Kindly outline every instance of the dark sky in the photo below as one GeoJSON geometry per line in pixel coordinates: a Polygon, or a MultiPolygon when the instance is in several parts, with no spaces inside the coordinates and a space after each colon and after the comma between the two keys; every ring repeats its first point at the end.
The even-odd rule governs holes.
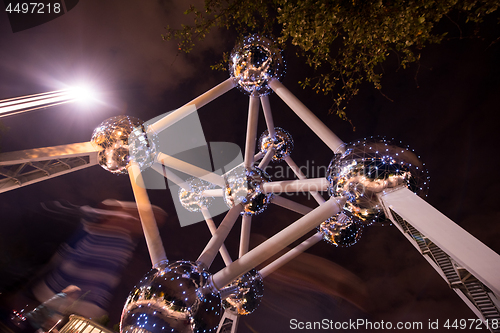
{"type": "MultiPolygon", "coordinates": [[[[7,130],[1,134],[1,152],[89,141],[94,128],[112,115],[127,114],[146,120],[178,107],[227,78],[227,72],[212,72],[209,67],[235,44],[231,36],[215,33],[189,56],[177,55],[175,42],[162,42],[160,35],[165,25],[175,26],[181,23],[184,6],[180,1],[150,2],[85,0],[59,19],[28,30],[12,33],[5,13],[0,13],[0,99],[60,89],[65,84],[86,81],[99,88],[101,103],[90,106],[66,105],[1,119],[7,130]]],[[[495,251],[500,254],[499,206],[496,195],[499,184],[496,148],[500,99],[500,45],[489,43],[500,35],[500,29],[493,23],[483,31],[487,40],[454,38],[423,50],[420,68],[398,69],[392,57],[384,67],[383,91],[392,102],[368,85],[362,85],[360,94],[349,104],[347,111],[357,129],[327,112],[332,100],[299,87],[297,82],[307,69],[291,49],[283,52],[289,66],[283,83],[342,139],[347,142],[374,135],[382,135],[400,140],[414,148],[428,167],[431,178],[428,202],[495,251]]],[[[368,318],[379,321],[420,321],[426,325],[429,320],[474,319],[474,315],[395,227],[367,227],[360,242],[353,247],[340,249],[324,243],[317,244],[293,265],[265,281],[265,295],[261,308],[241,321],[240,332],[287,332],[291,318],[309,322],[326,318],[340,321],[368,318]],[[344,296],[354,283],[357,287],[350,296],[344,296]],[[345,299],[362,304],[362,309],[354,307],[345,299]]],[[[107,198],[133,200],[128,176],[115,176],[96,166],[75,173],[0,194],[0,293],[23,287],[75,227],[75,222],[58,220],[41,209],[40,202],[65,199],[77,205],[95,204],[107,198]]],[[[199,115],[207,142],[234,142],[244,150],[248,99],[236,89],[199,110],[199,115]]],[[[195,260],[209,239],[209,232],[203,223],[180,228],[169,190],[151,190],[149,199],[169,212],[168,223],[160,230],[169,260],[195,260]]],[[[275,123],[291,133],[295,141],[294,160],[300,165],[325,166],[333,155],[276,95],[270,95],[275,123]]],[[[111,324],[118,323],[120,310],[129,290],[150,266],[145,244],[140,243],[136,254],[123,277],[110,310],[111,324]]],[[[299,217],[275,206],[252,220],[255,241],[272,235],[299,217]]],[[[239,227],[237,223],[226,244],[234,258],[237,254],[239,227]]],[[[213,273],[223,266],[218,257],[212,268],[213,273]]],[[[264,118],[260,115],[258,133],[265,129],[264,118]]],[[[293,199],[314,206],[303,197],[293,199]]]]}

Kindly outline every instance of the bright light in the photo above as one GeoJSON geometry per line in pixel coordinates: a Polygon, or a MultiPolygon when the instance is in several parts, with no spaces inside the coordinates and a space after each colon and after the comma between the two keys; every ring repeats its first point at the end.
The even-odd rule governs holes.
{"type": "Polygon", "coordinates": [[[94,91],[88,87],[86,86],[78,86],[70,88],[69,87],[68,91],[72,99],[73,98],[79,101],[87,101],[95,99],[96,95],[94,91]]]}
{"type": "Polygon", "coordinates": [[[85,102],[95,100],[95,93],[87,87],[81,86],[60,90],[44,93],[30,95],[0,100],[0,118],[3,117],[22,113],[66,103],[78,101],[79,102],[85,102]]]}

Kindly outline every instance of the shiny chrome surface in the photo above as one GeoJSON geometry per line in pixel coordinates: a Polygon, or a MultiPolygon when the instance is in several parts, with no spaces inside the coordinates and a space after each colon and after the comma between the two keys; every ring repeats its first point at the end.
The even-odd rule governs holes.
{"type": "Polygon", "coordinates": [[[281,79],[284,68],[284,61],[281,55],[281,51],[268,39],[256,35],[252,35],[247,37],[240,43],[235,46],[230,55],[229,71],[231,76],[237,79],[239,89],[249,95],[253,94],[259,96],[268,94],[271,90],[268,86],[268,81],[272,78],[281,79]]]}
{"type": "Polygon", "coordinates": [[[140,119],[133,117],[122,115],[109,118],[100,124],[94,131],[92,135],[91,142],[97,147],[101,148],[98,154],[98,163],[106,170],[116,174],[127,174],[127,167],[130,161],[136,161],[142,170],[148,167],[153,163],[157,145],[154,138],[151,134],[147,135],[143,123],[140,119]]]}
{"type": "Polygon", "coordinates": [[[145,333],[168,332],[189,333],[216,332],[221,316],[221,302],[219,293],[211,288],[209,281],[210,273],[195,263],[186,261],[180,261],[152,269],[132,290],[126,302],[122,313],[120,327],[122,333],[131,333],[140,332],[145,333]]]}
{"type": "Polygon", "coordinates": [[[274,148],[275,152],[272,158],[273,161],[280,161],[291,154],[291,152],[293,149],[293,140],[291,136],[288,132],[283,129],[279,127],[275,127],[275,136],[271,137],[268,130],[265,130],[262,134],[259,139],[258,146],[260,148],[260,152],[265,154],[270,148],[274,148]]]}
{"type": "Polygon", "coordinates": [[[248,315],[255,311],[259,304],[263,295],[263,291],[264,287],[263,282],[263,278],[257,270],[253,269],[233,282],[230,286],[237,286],[237,292],[222,300],[222,305],[226,310],[230,310],[240,315],[248,315]]]}
{"type": "Polygon", "coordinates": [[[231,208],[241,203],[244,207],[241,215],[255,215],[263,212],[269,203],[272,197],[272,193],[265,194],[262,184],[271,180],[269,175],[264,171],[256,167],[246,170],[244,166],[238,166],[224,175],[226,186],[225,186],[223,198],[227,206],[231,208]]]}
{"type": "Polygon", "coordinates": [[[215,197],[209,196],[204,196],[203,193],[206,190],[212,189],[216,187],[215,185],[199,178],[192,177],[186,181],[185,185],[186,189],[179,187],[178,193],[180,202],[185,209],[192,212],[196,212],[200,211],[202,207],[209,207],[212,203],[215,197]]]}
{"type": "Polygon", "coordinates": [[[355,244],[361,237],[364,226],[362,223],[357,222],[350,216],[344,213],[339,213],[321,224],[318,228],[322,234],[324,240],[333,245],[340,247],[347,247],[355,244]]]}
{"type": "Polygon", "coordinates": [[[428,185],[428,175],[423,163],[419,159],[409,148],[401,148],[384,139],[370,139],[347,144],[344,153],[335,155],[330,164],[327,171],[327,178],[330,184],[328,191],[330,195],[335,197],[346,196],[347,200],[344,210],[351,214],[353,218],[368,225],[375,222],[386,222],[382,206],[378,199],[377,194],[400,186],[405,186],[421,196],[425,196],[428,185]]]}

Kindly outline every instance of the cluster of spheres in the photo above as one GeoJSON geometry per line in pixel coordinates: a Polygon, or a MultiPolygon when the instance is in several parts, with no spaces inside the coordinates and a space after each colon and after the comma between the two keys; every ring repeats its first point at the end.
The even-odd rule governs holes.
{"type": "Polygon", "coordinates": [[[387,221],[378,195],[384,192],[404,185],[417,194],[425,196],[428,186],[429,178],[423,164],[415,154],[408,148],[401,148],[384,139],[370,139],[347,144],[344,153],[336,154],[329,166],[327,172],[327,179],[329,183],[328,191],[331,197],[346,197],[347,201],[344,209],[353,219],[366,225],[376,222],[382,223],[387,221]]]}
{"type": "Polygon", "coordinates": [[[91,142],[99,149],[98,156],[98,162],[103,168],[112,173],[117,174],[128,174],[127,169],[131,161],[136,162],[142,170],[152,165],[156,155],[157,145],[155,136],[146,132],[143,123],[140,119],[124,115],[109,118],[100,124],[94,131],[92,135],[91,142]]]}
{"type": "Polygon", "coordinates": [[[180,202],[182,206],[186,209],[191,212],[197,212],[201,210],[202,207],[207,208],[213,203],[214,198],[211,196],[204,195],[204,191],[209,190],[215,188],[215,185],[211,183],[196,177],[192,177],[186,181],[184,187],[179,187],[179,191],[178,193],[180,202]]]}
{"type": "Polygon", "coordinates": [[[249,95],[260,96],[269,94],[271,90],[268,84],[269,80],[274,78],[279,80],[283,74],[285,65],[280,50],[269,40],[257,35],[252,35],[247,37],[232,50],[229,61],[230,61],[229,69],[231,77],[236,78],[240,90],[249,95]]]}
{"type": "Polygon", "coordinates": [[[222,304],[224,308],[240,315],[248,315],[255,311],[260,303],[263,293],[264,286],[263,285],[262,277],[258,271],[254,269],[246,273],[231,283],[230,287],[234,286],[237,288],[237,292],[222,300],[222,304]]]}
{"type": "Polygon", "coordinates": [[[354,245],[360,238],[364,227],[364,225],[358,222],[346,213],[342,212],[321,223],[321,224],[318,228],[322,234],[324,240],[333,245],[340,247],[346,247],[354,245]]]}
{"type": "Polygon", "coordinates": [[[178,261],[168,265],[162,265],[151,270],[132,290],[126,302],[121,316],[120,329],[122,333],[174,332],[179,333],[202,333],[216,332],[221,315],[221,301],[219,292],[210,287],[209,280],[211,276],[209,272],[195,263],[187,261],[178,261]]]}
{"type": "Polygon", "coordinates": [[[263,212],[268,205],[272,197],[272,193],[265,193],[262,185],[266,182],[270,182],[270,176],[264,171],[257,167],[247,168],[243,166],[238,166],[225,174],[224,176],[226,185],[223,194],[223,198],[227,206],[231,208],[241,203],[243,206],[242,215],[255,215],[263,212]]]}
{"type": "Polygon", "coordinates": [[[272,158],[273,161],[279,161],[283,160],[290,155],[293,148],[293,140],[291,136],[288,132],[283,129],[279,127],[274,127],[275,133],[274,137],[270,135],[269,131],[265,130],[259,139],[258,145],[261,153],[266,154],[269,149],[274,149],[274,154],[272,158]]]}
{"type": "MultiPolygon", "coordinates": [[[[256,270],[249,271],[231,283],[225,290],[237,290],[221,302],[220,293],[211,285],[211,274],[203,267],[190,261],[180,261],[170,264],[160,265],[148,273],[131,292],[124,307],[120,324],[122,333],[145,333],[168,332],[191,333],[216,332],[221,317],[222,305],[228,311],[241,315],[251,314],[261,301],[263,287],[262,278],[256,270]]],[[[404,186],[421,195],[425,193],[429,181],[423,165],[415,154],[408,149],[398,147],[383,139],[374,139],[355,142],[345,146],[345,152],[336,154],[327,169],[328,193],[334,197],[346,197],[347,201],[342,211],[321,224],[319,228],[325,240],[339,247],[350,246],[358,240],[365,226],[386,220],[378,195],[393,188],[404,186]]],[[[112,173],[126,173],[129,162],[134,161],[144,168],[152,165],[156,152],[155,138],[149,138],[140,120],[130,117],[121,116],[107,119],[94,131],[92,142],[99,147],[99,164],[112,173]]],[[[252,34],[234,48],[230,56],[230,74],[236,81],[240,90],[251,96],[260,96],[270,93],[269,81],[273,79],[280,79],[283,73],[284,63],[279,50],[267,39],[252,34]]],[[[271,180],[268,174],[260,168],[239,166],[224,175],[223,201],[231,208],[239,204],[243,206],[242,215],[255,215],[264,211],[272,197],[272,193],[264,193],[263,184],[271,180]]],[[[179,190],[180,203],[189,211],[196,212],[203,207],[208,207],[213,199],[204,195],[205,191],[212,189],[214,185],[200,179],[194,178],[187,181],[185,186],[179,190]]],[[[280,161],[289,156],[293,147],[292,136],[281,128],[275,127],[275,136],[266,131],[261,136],[258,143],[259,151],[264,154],[274,149],[273,161],[280,161]]]]}
{"type": "MultiPolygon", "coordinates": [[[[220,294],[212,288],[209,280],[210,274],[196,263],[181,261],[155,268],[147,274],[131,292],[124,307],[120,324],[122,333],[181,332],[216,332],[221,315],[221,305],[220,294]]],[[[132,134],[142,122],[130,117],[115,117],[106,121],[95,130],[92,141],[102,149],[99,155],[99,163],[107,170],[114,173],[125,173],[130,162],[134,161],[145,168],[151,165],[154,160],[156,146],[147,136],[145,130],[132,134]],[[130,144],[129,136],[133,136],[136,143],[130,144]]],[[[260,96],[267,94],[271,91],[268,85],[270,79],[280,79],[283,73],[285,64],[279,50],[268,39],[253,35],[244,39],[231,53],[230,75],[237,80],[239,89],[249,95],[260,96]]],[[[273,195],[263,192],[262,184],[271,180],[269,174],[254,166],[250,168],[238,167],[225,174],[224,202],[230,207],[243,203],[242,215],[254,215],[264,211],[273,195]]],[[[248,314],[254,311],[262,296],[262,278],[258,272],[251,271],[241,277],[232,284],[238,291],[225,299],[224,304],[233,311],[242,314],[248,314]]],[[[199,179],[189,179],[185,188],[179,189],[179,198],[182,204],[187,210],[195,212],[210,205],[212,199],[203,195],[204,191],[212,189],[213,185],[199,179]]],[[[275,150],[273,160],[280,160],[289,155],[294,143],[289,134],[280,128],[276,128],[276,136],[272,138],[266,133],[261,138],[260,148],[266,152],[272,145],[275,150]]]]}

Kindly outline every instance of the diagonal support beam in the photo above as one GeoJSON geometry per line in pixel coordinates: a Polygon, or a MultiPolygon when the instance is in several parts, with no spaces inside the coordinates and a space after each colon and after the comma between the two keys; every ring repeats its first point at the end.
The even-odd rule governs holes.
{"type": "Polygon", "coordinates": [[[194,99],[178,109],[170,113],[166,116],[152,124],[148,128],[148,132],[158,133],[182,119],[208,103],[222,95],[233,88],[236,84],[234,78],[229,78],[220,84],[194,99]]]}
{"type": "Polygon", "coordinates": [[[223,244],[234,224],[240,215],[243,207],[240,203],[229,210],[217,229],[217,230],[208,243],[202,253],[196,261],[208,268],[210,267],[217,253],[223,244]]]}
{"type": "Polygon", "coordinates": [[[213,275],[212,280],[214,286],[219,290],[240,276],[263,262],[280,251],[293,242],[298,239],[327,219],[340,211],[341,207],[345,204],[345,199],[339,199],[337,200],[331,199],[326,202],[315,209],[261,244],[225,268],[213,275]]]}
{"type": "MultiPolygon", "coordinates": [[[[202,215],[203,215],[205,219],[212,236],[216,233],[217,229],[217,228],[210,214],[210,213],[206,207],[202,207],[201,209],[202,215]]],[[[232,263],[232,260],[227,249],[224,244],[222,244],[219,250],[220,253],[226,266],[227,266],[232,263]]]]}
{"type": "Polygon", "coordinates": [[[259,101],[258,97],[250,96],[249,101],[248,117],[245,150],[244,165],[247,169],[252,167],[254,163],[254,157],[256,144],[257,132],[258,119],[259,107],[259,101]]]}
{"type": "Polygon", "coordinates": [[[323,235],[319,232],[318,232],[303,242],[287,252],[283,255],[278,258],[271,263],[262,268],[259,272],[263,278],[269,275],[304,252],[311,247],[316,244],[323,239],[323,235]]]}
{"type": "Polygon", "coordinates": [[[156,161],[166,167],[169,167],[195,177],[202,179],[219,186],[224,187],[225,183],[223,177],[212,172],[208,171],[204,169],[170,156],[160,152],[157,156],[156,161]]]}
{"type": "MultiPolygon", "coordinates": [[[[285,156],[285,161],[289,166],[297,177],[301,180],[307,179],[307,178],[300,169],[290,156],[285,156]]],[[[325,199],[316,191],[310,191],[311,194],[317,202],[319,204],[325,203],[325,199]]]]}
{"type": "Polygon", "coordinates": [[[341,140],[315,115],[296,97],[280,82],[275,79],[269,80],[269,85],[276,94],[291,108],[312,131],[334,152],[341,151],[343,152],[343,141],[341,140]]]}
{"type": "Polygon", "coordinates": [[[143,180],[140,168],[137,163],[131,162],[127,169],[129,174],[130,179],[140,218],[153,267],[154,267],[167,260],[165,252],[153,211],[143,180]]]}
{"type": "Polygon", "coordinates": [[[311,178],[313,179],[292,180],[284,181],[268,182],[263,184],[263,188],[264,192],[269,193],[271,192],[276,193],[302,193],[322,191],[327,191],[329,184],[326,178],[311,178]]]}
{"type": "Polygon", "coordinates": [[[265,95],[260,97],[261,102],[265,119],[269,134],[270,134],[271,138],[275,137],[276,133],[273,119],[268,95],[265,95]]]}
{"type": "Polygon", "coordinates": [[[239,257],[241,257],[248,252],[249,248],[251,227],[252,217],[251,215],[243,215],[242,220],[241,231],[240,242],[239,253],[239,257]]]}
{"type": "Polygon", "coordinates": [[[271,202],[274,204],[298,213],[304,215],[305,215],[312,211],[314,209],[309,207],[293,201],[289,199],[282,197],[278,195],[274,195],[271,202]]]}

